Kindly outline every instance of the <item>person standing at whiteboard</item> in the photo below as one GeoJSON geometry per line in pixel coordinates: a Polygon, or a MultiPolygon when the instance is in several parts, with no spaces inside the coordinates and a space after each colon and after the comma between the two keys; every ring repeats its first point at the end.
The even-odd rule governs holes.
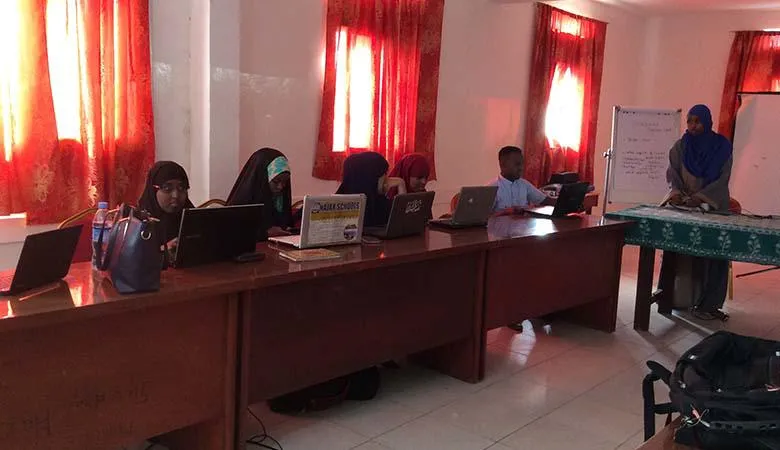
{"type": "Polygon", "coordinates": [[[522,178],[524,166],[524,156],[521,148],[514,146],[507,146],[500,149],[498,156],[500,169],[500,176],[489,185],[498,187],[494,208],[494,213],[502,215],[509,214],[523,214],[522,209],[533,205],[554,205],[555,201],[542,192],[528,181],[522,178]]]}
{"type": "MultiPolygon", "coordinates": [[[[710,109],[704,105],[695,105],[689,112],[687,119],[687,130],[680,140],[676,142],[670,152],[670,165],[667,172],[667,178],[672,188],[668,202],[675,206],[702,207],[709,210],[728,211],[730,198],[729,185],[732,166],[732,144],[727,138],[713,131],[713,123],[710,109]]],[[[728,320],[728,315],[721,311],[727,294],[729,265],[727,261],[702,258],[692,258],[690,280],[695,294],[693,316],[703,320],[728,320]]],[[[678,260],[683,256],[675,255],[678,260]]]]}

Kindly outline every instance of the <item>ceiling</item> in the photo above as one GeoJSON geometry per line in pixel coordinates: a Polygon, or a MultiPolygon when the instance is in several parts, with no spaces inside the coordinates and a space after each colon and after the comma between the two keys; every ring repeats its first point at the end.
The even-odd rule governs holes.
{"type": "Polygon", "coordinates": [[[776,0],[600,0],[604,3],[625,5],[653,11],[673,11],[736,10],[766,10],[771,9],[780,10],[780,1],[776,0]]]}

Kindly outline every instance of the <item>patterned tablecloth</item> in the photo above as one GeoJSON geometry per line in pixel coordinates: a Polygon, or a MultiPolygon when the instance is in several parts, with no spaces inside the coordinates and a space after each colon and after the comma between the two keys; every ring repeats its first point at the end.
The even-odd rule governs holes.
{"type": "Polygon", "coordinates": [[[607,214],[611,218],[636,221],[635,225],[626,231],[626,244],[649,247],[697,256],[708,257],[768,265],[780,265],[780,219],[757,218],[739,215],[723,215],[684,211],[670,207],[641,206],[607,214]]]}

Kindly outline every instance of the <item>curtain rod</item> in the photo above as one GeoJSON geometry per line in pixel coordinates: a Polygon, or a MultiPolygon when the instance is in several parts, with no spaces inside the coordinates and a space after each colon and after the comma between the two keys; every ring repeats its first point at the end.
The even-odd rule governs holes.
{"type": "Polygon", "coordinates": [[[780,92],[774,91],[745,91],[741,92],[737,92],[737,95],[780,95],[780,92]]]}

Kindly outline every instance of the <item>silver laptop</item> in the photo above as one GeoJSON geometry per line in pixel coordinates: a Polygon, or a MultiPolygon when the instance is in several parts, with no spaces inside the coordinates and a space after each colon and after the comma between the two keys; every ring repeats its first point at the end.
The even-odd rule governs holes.
{"type": "Polygon", "coordinates": [[[364,218],[366,203],[366,198],[363,194],[349,195],[305,196],[304,201],[300,236],[269,237],[269,241],[302,249],[352,244],[360,244],[362,239],[364,218]]]}
{"type": "Polygon", "coordinates": [[[480,186],[476,187],[463,187],[461,189],[457,206],[451,218],[445,219],[438,219],[430,221],[431,225],[454,229],[485,226],[492,213],[498,188],[497,186],[480,186]]]}
{"type": "Polygon", "coordinates": [[[436,192],[424,192],[404,194],[400,194],[394,197],[391,212],[387,224],[383,227],[365,227],[364,234],[377,237],[384,239],[391,239],[421,234],[425,231],[426,225],[431,216],[431,210],[436,192]]]}

